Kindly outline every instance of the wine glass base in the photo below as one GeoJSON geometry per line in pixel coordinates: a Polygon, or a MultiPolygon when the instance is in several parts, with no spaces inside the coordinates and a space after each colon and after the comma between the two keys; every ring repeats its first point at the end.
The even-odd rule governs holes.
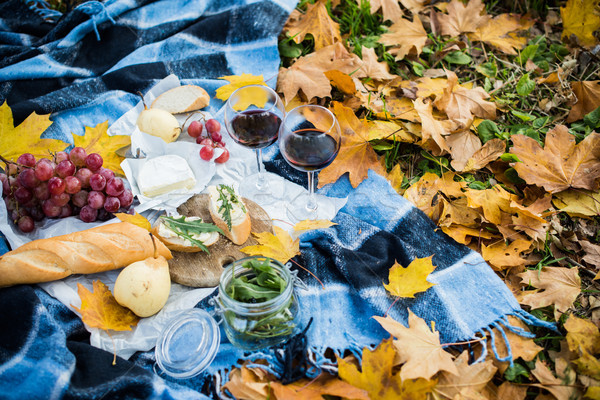
{"type": "Polygon", "coordinates": [[[310,195],[307,193],[301,193],[292,200],[291,200],[287,206],[287,215],[290,220],[295,223],[306,220],[314,220],[318,219],[318,203],[314,209],[307,208],[308,203],[309,205],[310,195]]]}
{"type": "Polygon", "coordinates": [[[263,178],[262,185],[259,185],[259,174],[255,174],[244,177],[239,184],[239,191],[241,196],[256,202],[260,205],[267,205],[274,202],[281,201],[284,191],[284,181],[282,177],[272,174],[263,173],[263,178]]]}

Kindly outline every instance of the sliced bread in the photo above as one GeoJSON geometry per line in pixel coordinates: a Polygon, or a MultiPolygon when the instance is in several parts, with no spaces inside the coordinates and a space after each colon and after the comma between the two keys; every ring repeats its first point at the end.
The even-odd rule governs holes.
{"type": "Polygon", "coordinates": [[[173,88],[159,95],[152,103],[151,108],[162,109],[174,114],[189,112],[201,109],[205,107],[209,104],[210,98],[207,92],[202,87],[194,85],[185,85],[173,88]]]}

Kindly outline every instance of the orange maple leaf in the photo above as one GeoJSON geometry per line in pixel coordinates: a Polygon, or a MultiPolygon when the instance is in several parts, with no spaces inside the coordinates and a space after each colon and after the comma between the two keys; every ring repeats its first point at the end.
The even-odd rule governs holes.
{"type": "Polygon", "coordinates": [[[576,102],[571,109],[567,118],[566,122],[573,122],[583,118],[587,114],[600,107],[600,80],[595,81],[586,81],[572,82],[571,86],[576,98],[576,102]]]}
{"type": "Polygon", "coordinates": [[[81,308],[74,307],[81,315],[83,321],[88,327],[97,328],[107,331],[110,330],[120,331],[131,330],[131,326],[136,326],[140,318],[134,314],[131,310],[118,304],[114,297],[106,285],[98,280],[93,281],[93,293],[82,285],[78,283],[78,294],[81,299],[81,308]]]}
{"type": "Polygon", "coordinates": [[[380,174],[385,176],[386,172],[369,142],[369,128],[367,124],[357,118],[352,109],[344,106],[338,102],[333,102],[333,112],[336,116],[340,125],[342,132],[342,140],[340,150],[334,162],[324,169],[319,174],[319,187],[335,182],[340,177],[348,172],[351,185],[355,188],[365,179],[367,178],[369,169],[380,174]]]}

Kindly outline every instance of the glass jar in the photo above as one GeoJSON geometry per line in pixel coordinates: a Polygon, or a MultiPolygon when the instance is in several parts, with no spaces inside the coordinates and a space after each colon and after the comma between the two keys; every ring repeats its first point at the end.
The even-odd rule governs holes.
{"type": "Polygon", "coordinates": [[[238,260],[229,265],[221,275],[218,291],[218,303],[223,320],[224,330],[230,342],[237,347],[247,350],[256,350],[274,345],[284,341],[300,330],[299,307],[298,299],[294,289],[297,278],[291,274],[287,267],[277,261],[260,256],[255,256],[238,260]],[[234,276],[238,278],[245,275],[250,278],[254,276],[254,271],[245,264],[253,259],[262,262],[270,259],[270,265],[281,279],[285,282],[283,291],[275,297],[266,301],[254,303],[242,302],[233,299],[227,292],[228,286],[234,276]]]}

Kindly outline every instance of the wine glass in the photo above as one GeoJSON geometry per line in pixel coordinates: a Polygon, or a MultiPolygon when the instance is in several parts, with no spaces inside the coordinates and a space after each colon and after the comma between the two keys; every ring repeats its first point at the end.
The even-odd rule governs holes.
{"type": "Polygon", "coordinates": [[[339,151],[341,142],[341,130],[337,120],[331,111],[324,107],[316,105],[303,105],[295,108],[288,112],[284,119],[280,129],[279,148],[284,159],[294,168],[308,173],[308,193],[304,192],[291,201],[288,207],[288,216],[293,220],[300,221],[308,219],[316,219],[318,206],[315,195],[315,173],[332,163],[339,151]]]}
{"type": "Polygon", "coordinates": [[[258,169],[258,173],[244,178],[239,187],[240,194],[253,198],[268,197],[272,199],[280,197],[282,190],[273,190],[270,186],[269,181],[265,179],[262,162],[262,149],[277,141],[279,128],[285,113],[284,105],[276,92],[267,86],[261,85],[247,85],[239,88],[232,93],[226,103],[224,114],[224,120],[228,134],[237,143],[245,147],[255,150],[258,169]]]}

